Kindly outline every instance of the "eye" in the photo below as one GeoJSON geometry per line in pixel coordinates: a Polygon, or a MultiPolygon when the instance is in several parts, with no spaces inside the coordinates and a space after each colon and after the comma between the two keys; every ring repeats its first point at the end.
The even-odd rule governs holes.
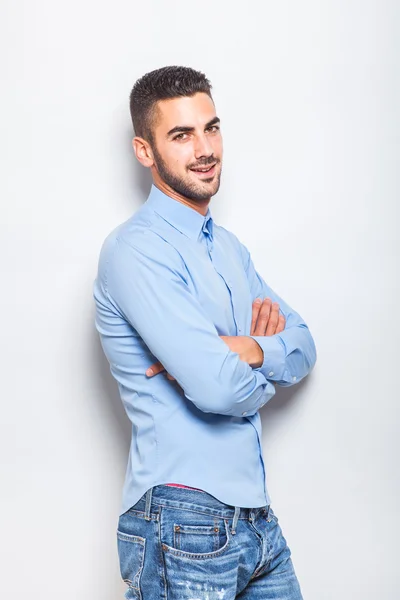
{"type": "Polygon", "coordinates": [[[187,133],[179,133],[181,134],[177,134],[173,139],[173,140],[182,141],[186,140],[186,139],[188,135],[187,133]]]}
{"type": "Polygon", "coordinates": [[[211,133],[215,133],[219,131],[220,130],[220,126],[218,125],[214,125],[210,127],[205,131],[207,131],[211,133]]]}

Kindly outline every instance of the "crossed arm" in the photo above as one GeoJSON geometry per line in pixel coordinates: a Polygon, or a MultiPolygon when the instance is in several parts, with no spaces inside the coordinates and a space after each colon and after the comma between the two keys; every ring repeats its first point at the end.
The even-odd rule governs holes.
{"type": "MultiPolygon", "coordinates": [[[[252,415],[275,394],[274,382],[283,385],[292,385],[295,378],[298,382],[310,371],[315,361],[315,346],[307,327],[299,315],[271,290],[256,272],[244,245],[240,250],[253,298],[269,298],[278,303],[286,324],[284,329],[272,335],[262,335],[255,329],[253,335],[222,339],[201,305],[191,292],[185,277],[185,266],[176,250],[151,231],[141,234],[140,242],[137,246],[118,238],[117,246],[109,262],[108,275],[105,291],[111,304],[138,333],[149,349],[181,387],[186,398],[195,404],[201,411],[235,416],[252,415]],[[231,349],[230,345],[244,343],[249,362],[241,359],[242,353],[231,349]]],[[[280,318],[280,329],[284,322],[280,318]]]]}
{"type": "MultiPolygon", "coordinates": [[[[252,303],[252,318],[250,334],[256,336],[267,336],[277,334],[284,330],[285,324],[285,317],[279,314],[279,304],[272,301],[269,297],[262,300],[258,298],[252,303]]],[[[241,360],[248,363],[251,367],[260,368],[264,359],[264,354],[260,345],[252,338],[248,336],[220,336],[223,341],[227,344],[231,351],[238,353],[241,360]]],[[[152,377],[166,370],[160,360],[149,367],[146,372],[147,376],[152,377]]],[[[175,380],[175,378],[167,372],[166,377],[170,380],[175,380]]]]}

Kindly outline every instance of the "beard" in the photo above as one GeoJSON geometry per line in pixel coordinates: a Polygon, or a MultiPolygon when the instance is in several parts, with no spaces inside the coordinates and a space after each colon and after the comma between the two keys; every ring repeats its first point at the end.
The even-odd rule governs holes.
{"type": "MultiPolygon", "coordinates": [[[[207,185],[202,185],[202,182],[196,183],[189,180],[189,174],[187,178],[181,177],[173,173],[168,167],[153,143],[152,148],[155,164],[160,176],[165,183],[177,193],[195,202],[201,202],[207,200],[212,196],[216,194],[220,186],[221,171],[212,178],[202,180],[207,185]],[[211,182],[213,182],[211,186],[209,185],[211,182]]],[[[211,156],[194,165],[198,168],[205,167],[212,164],[220,164],[221,160],[211,156]]]]}

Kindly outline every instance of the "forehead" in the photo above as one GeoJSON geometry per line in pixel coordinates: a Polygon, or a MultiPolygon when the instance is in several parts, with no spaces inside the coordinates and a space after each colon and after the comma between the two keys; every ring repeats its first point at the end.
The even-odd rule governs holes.
{"type": "Polygon", "coordinates": [[[206,93],[198,93],[189,97],[180,97],[159,101],[156,103],[155,127],[162,131],[168,131],[174,127],[181,125],[190,127],[203,126],[210,121],[216,116],[215,106],[212,99],[206,93]]]}

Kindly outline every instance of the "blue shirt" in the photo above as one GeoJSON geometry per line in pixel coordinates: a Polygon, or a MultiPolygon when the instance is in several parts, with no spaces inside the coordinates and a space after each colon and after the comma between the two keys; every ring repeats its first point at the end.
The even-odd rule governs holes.
{"type": "Polygon", "coordinates": [[[209,207],[205,216],[166,195],[153,185],[148,199],[134,215],[111,232],[103,243],[94,290],[96,309],[96,326],[113,375],[117,381],[121,398],[132,425],[132,435],[120,514],[131,508],[151,486],[172,482],[202,489],[231,506],[257,507],[272,503],[267,490],[261,443],[261,422],[258,410],[275,395],[275,385],[288,386],[300,381],[310,372],[316,362],[316,349],[311,333],[300,315],[272,290],[256,271],[248,250],[233,233],[213,221],[209,207]],[[268,297],[278,302],[286,321],[284,332],[270,336],[253,336],[264,351],[263,365],[254,369],[238,357],[219,336],[246,336],[250,334],[253,300],[268,297]],[[146,369],[159,360],[176,381],[168,380],[164,372],[150,378],[145,373],[146,369]]]}

